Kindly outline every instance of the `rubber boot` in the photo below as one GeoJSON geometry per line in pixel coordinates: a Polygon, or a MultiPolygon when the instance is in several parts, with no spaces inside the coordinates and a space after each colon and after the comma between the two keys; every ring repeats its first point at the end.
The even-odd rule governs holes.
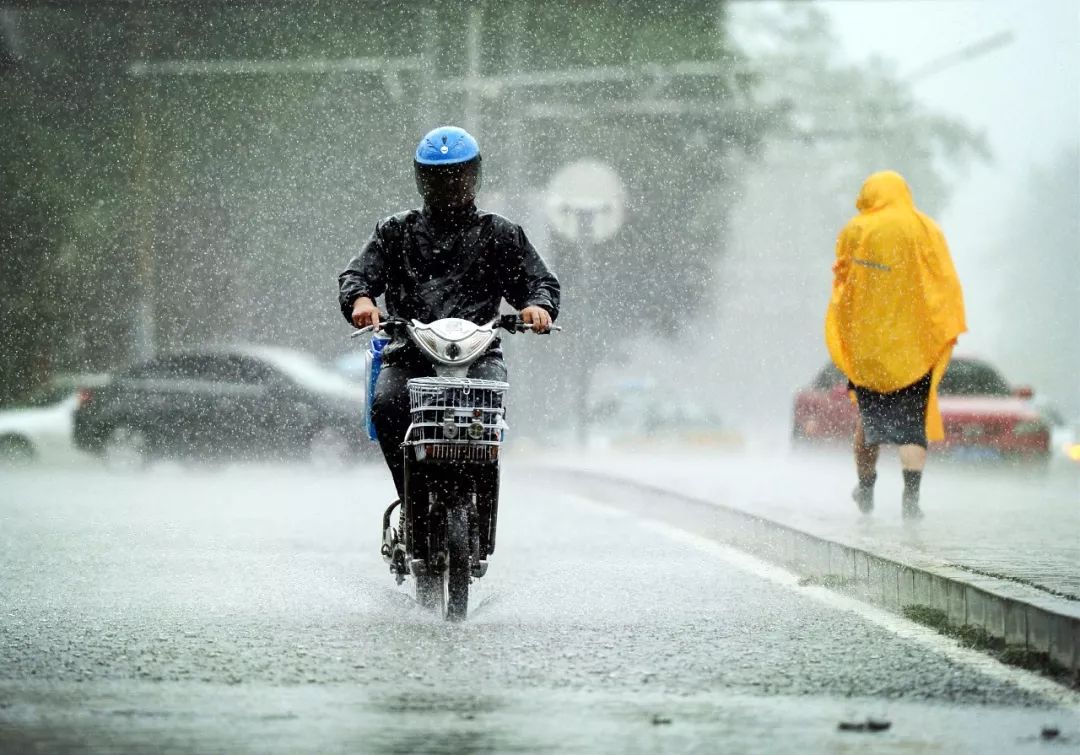
{"type": "Polygon", "coordinates": [[[866,478],[861,478],[852,493],[852,497],[858,507],[859,511],[864,514],[868,514],[872,512],[874,507],[874,499],[873,501],[874,487],[877,477],[875,473],[873,476],[866,478]]]}

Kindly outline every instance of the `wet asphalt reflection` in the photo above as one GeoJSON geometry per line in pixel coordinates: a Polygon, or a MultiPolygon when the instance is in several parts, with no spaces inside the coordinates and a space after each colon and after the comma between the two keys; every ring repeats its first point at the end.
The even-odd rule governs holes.
{"type": "Polygon", "coordinates": [[[1053,708],[1035,694],[982,674],[860,618],[754,576],[635,517],[539,488],[534,477],[506,476],[499,545],[487,577],[473,587],[473,613],[466,625],[445,625],[416,607],[407,585],[397,588],[377,554],[379,513],[391,495],[381,469],[367,468],[331,475],[306,469],[240,468],[206,471],[166,468],[127,478],[96,471],[6,471],[0,494],[0,751],[321,751],[436,752],[718,750],[831,751],[843,748],[914,752],[991,752],[1040,748],[1040,727],[1058,725],[1064,738],[1080,736],[1076,713],[1053,708]],[[838,731],[839,722],[869,717],[891,721],[888,731],[877,734],[838,731]]]}

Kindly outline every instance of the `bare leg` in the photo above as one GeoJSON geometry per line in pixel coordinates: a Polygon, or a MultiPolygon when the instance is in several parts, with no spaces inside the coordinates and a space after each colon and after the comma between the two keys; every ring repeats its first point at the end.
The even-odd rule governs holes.
{"type": "Polygon", "coordinates": [[[876,475],[876,468],[880,451],[880,445],[865,445],[865,438],[861,418],[858,418],[854,438],[854,450],[856,469],[859,480],[864,481],[873,479],[876,475]]]}
{"type": "Polygon", "coordinates": [[[873,509],[873,491],[876,480],[876,467],[880,450],[880,446],[866,444],[861,418],[857,418],[853,447],[858,478],[858,484],[854,490],[852,496],[861,512],[868,515],[873,509]]]}
{"type": "Polygon", "coordinates": [[[927,449],[919,445],[911,445],[902,445],[899,450],[899,454],[903,470],[916,471],[920,472],[924,469],[927,457],[927,449]]]}

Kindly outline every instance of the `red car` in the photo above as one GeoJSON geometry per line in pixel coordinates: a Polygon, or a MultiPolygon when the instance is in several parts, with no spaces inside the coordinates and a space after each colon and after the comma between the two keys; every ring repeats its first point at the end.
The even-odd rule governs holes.
{"type": "MultiPolygon", "coordinates": [[[[951,362],[940,384],[939,399],[945,430],[945,441],[931,444],[931,449],[945,450],[956,456],[976,458],[1002,458],[1048,460],[1050,452],[1050,427],[1031,401],[1033,393],[1029,387],[1012,388],[995,368],[983,361],[968,357],[956,357],[951,362]]],[[[823,368],[812,384],[797,393],[794,404],[793,439],[798,443],[835,440],[851,441],[854,431],[856,410],[849,398],[846,377],[831,363],[823,368]]]]}

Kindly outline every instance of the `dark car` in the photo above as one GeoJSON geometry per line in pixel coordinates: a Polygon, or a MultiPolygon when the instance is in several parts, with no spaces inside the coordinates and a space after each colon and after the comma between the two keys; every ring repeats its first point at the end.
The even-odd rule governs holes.
{"type": "MultiPolygon", "coordinates": [[[[931,446],[961,457],[1030,459],[1043,461],[1050,457],[1050,426],[1032,400],[1032,390],[1027,387],[1013,388],[991,364],[979,359],[961,356],[951,360],[939,387],[939,403],[945,430],[945,440],[931,446]]],[[[846,378],[830,363],[823,368],[811,385],[800,391],[795,397],[792,433],[794,440],[800,443],[835,440],[851,441],[857,412],[848,395],[846,378]]]]}
{"type": "Polygon", "coordinates": [[[106,387],[83,391],[74,419],[74,445],[120,466],[135,466],[156,458],[307,458],[314,461],[337,463],[369,454],[374,447],[362,432],[363,389],[306,354],[284,348],[253,346],[182,351],[164,354],[134,365],[116,375],[106,387]]]}

